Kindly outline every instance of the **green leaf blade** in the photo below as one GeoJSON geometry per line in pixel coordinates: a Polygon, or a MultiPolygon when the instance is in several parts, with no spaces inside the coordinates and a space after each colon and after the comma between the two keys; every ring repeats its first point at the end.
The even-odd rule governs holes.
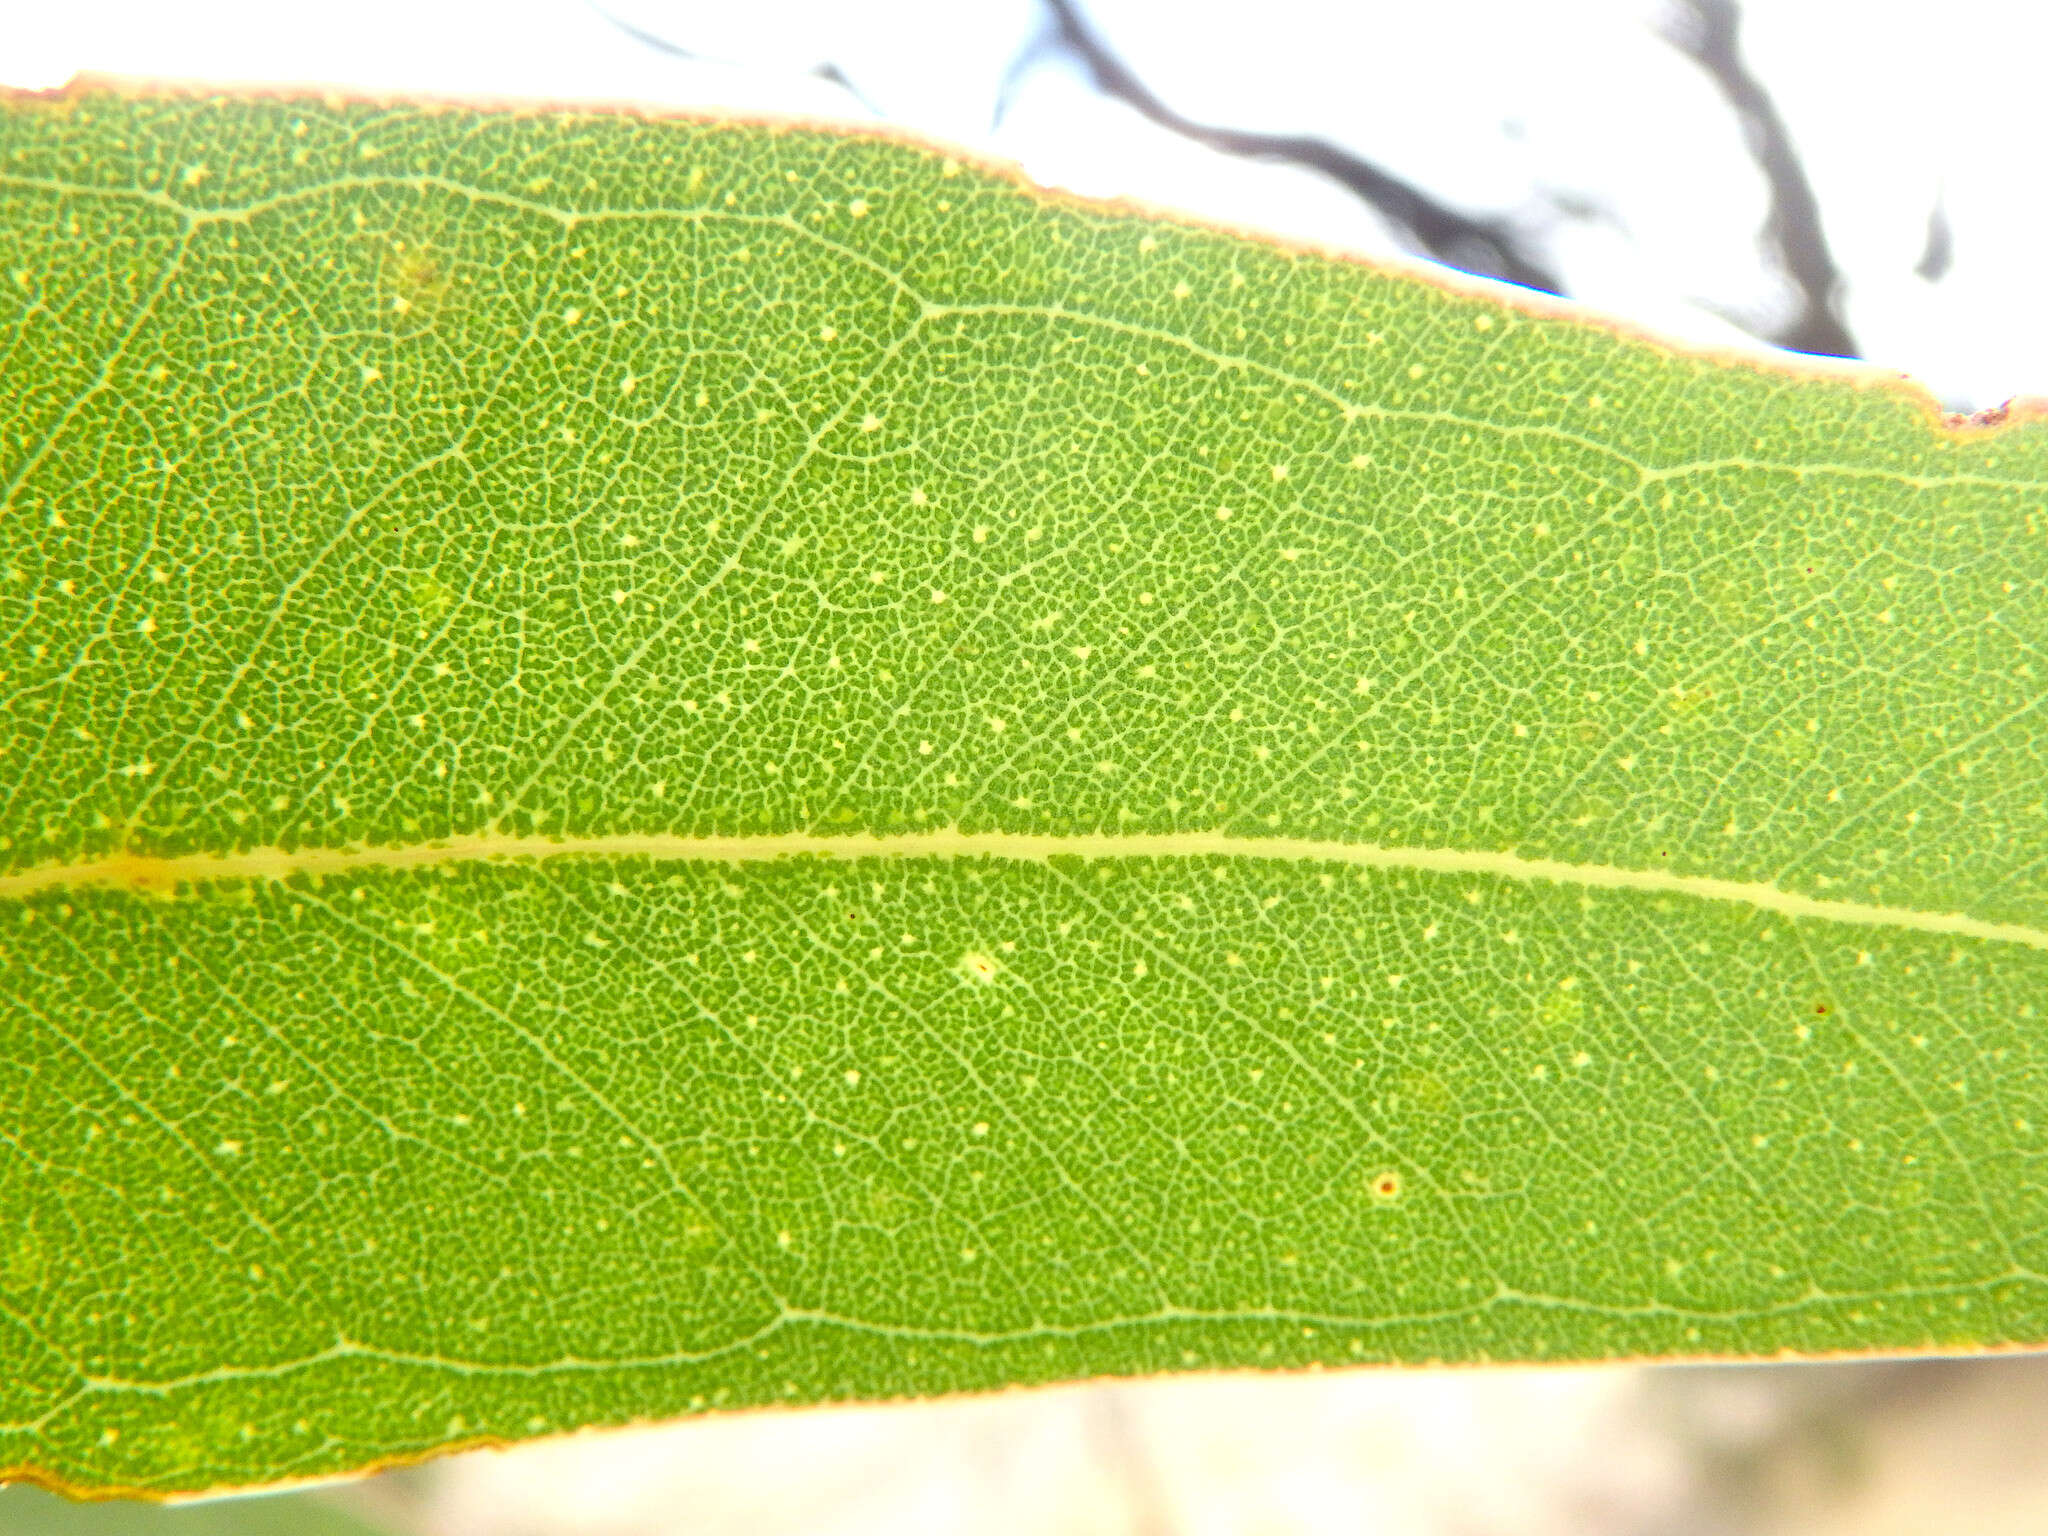
{"type": "Polygon", "coordinates": [[[2037,704],[2048,439],[2037,429],[1942,434],[1905,393],[1716,364],[1329,259],[1039,197],[903,145],[745,127],[85,96],[0,117],[0,215],[29,252],[0,301],[8,345],[0,551],[0,967],[4,1104],[0,1461],[70,1485],[183,1490],[318,1474],[472,1441],[715,1408],[1230,1365],[1818,1352],[2039,1342],[2042,898],[2037,704]]]}

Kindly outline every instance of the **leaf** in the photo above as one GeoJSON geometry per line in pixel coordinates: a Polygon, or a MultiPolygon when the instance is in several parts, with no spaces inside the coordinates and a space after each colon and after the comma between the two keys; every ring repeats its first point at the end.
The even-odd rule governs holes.
{"type": "Polygon", "coordinates": [[[356,1519],[315,1492],[264,1498],[209,1501],[168,1510],[152,1506],[114,1503],[72,1504],[30,1487],[0,1488],[0,1536],[379,1536],[381,1528],[356,1519]]]}
{"type": "Polygon", "coordinates": [[[2048,432],[1943,427],[1920,395],[1870,377],[1675,354],[1585,321],[1199,227],[1039,194],[917,146],[812,129],[286,101],[84,95],[17,101],[0,116],[0,434],[0,1467],[74,1490],[188,1491],[325,1474],[462,1445],[683,1412],[1214,1367],[1982,1348],[2048,1339],[2044,658],[2048,432]]]}

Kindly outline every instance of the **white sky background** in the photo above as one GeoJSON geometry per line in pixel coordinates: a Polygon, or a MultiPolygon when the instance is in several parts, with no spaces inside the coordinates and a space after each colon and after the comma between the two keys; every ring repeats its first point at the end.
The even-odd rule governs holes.
{"type": "MultiPolygon", "coordinates": [[[[237,0],[0,0],[0,84],[49,88],[79,71],[204,80],[320,83],[361,89],[718,107],[888,120],[1021,164],[1035,179],[1093,194],[1119,194],[1360,251],[1400,249],[1379,220],[1349,193],[1311,172],[1233,159],[1195,146],[1097,93],[1070,59],[1030,47],[1045,25],[1037,0],[609,0],[611,13],[698,56],[684,60],[634,40],[588,0],[360,0],[332,7],[237,0]],[[858,96],[812,73],[831,63],[858,96]]],[[[1663,0],[1088,0],[1083,13],[1155,92],[1188,117],[1236,128],[1314,133],[1376,162],[1469,212],[1523,221],[1573,297],[1668,333],[1726,342],[1784,312],[1787,293],[1758,253],[1766,194],[1731,114],[1703,73],[1659,36],[1663,0]],[[1560,218],[1559,195],[1595,208],[1594,218],[1560,218]]],[[[2048,119],[2048,7],[2039,0],[1975,0],[1967,8],[1912,0],[1748,0],[1743,51],[1784,114],[1817,192],[1827,235],[1847,283],[1846,320],[1870,361],[1922,377],[1950,406],[1974,408],[2048,390],[2048,160],[2042,158],[2048,119]],[[1954,230],[1954,264],[1938,283],[1914,275],[1938,196],[1954,230]]]]}

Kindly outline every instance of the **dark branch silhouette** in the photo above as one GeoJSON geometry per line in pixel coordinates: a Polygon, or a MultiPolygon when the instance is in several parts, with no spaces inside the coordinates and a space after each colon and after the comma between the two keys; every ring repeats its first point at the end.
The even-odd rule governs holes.
{"type": "Polygon", "coordinates": [[[1752,155],[1767,181],[1770,205],[1764,233],[1800,298],[1800,312],[1771,339],[1781,346],[1805,353],[1855,358],[1861,353],[1837,310],[1842,281],[1827,244],[1816,199],[1785,124],[1769,94],[1746,67],[1739,46],[1740,12],[1735,0],[1680,0],[1680,17],[1666,36],[1711,77],[1735,112],[1752,155]]]}
{"type": "MultiPolygon", "coordinates": [[[[593,0],[591,10],[633,41],[663,54],[690,61],[724,64],[732,62],[700,53],[647,30],[613,13],[593,0]]],[[[856,87],[836,64],[828,61],[815,66],[809,73],[814,77],[839,87],[863,107],[878,117],[883,115],[856,87]]]]}
{"type": "Polygon", "coordinates": [[[1054,41],[1083,62],[1098,89],[1130,106],[1154,123],[1220,152],[1253,159],[1291,163],[1317,171],[1353,192],[1433,258],[1461,269],[1553,293],[1563,292],[1557,278],[1523,249],[1507,224],[1469,217],[1434,200],[1418,188],[1354,154],[1316,137],[1234,130],[1196,122],[1180,115],[1155,95],[1085,22],[1072,0],[1044,0],[1053,23],[1054,41]]]}

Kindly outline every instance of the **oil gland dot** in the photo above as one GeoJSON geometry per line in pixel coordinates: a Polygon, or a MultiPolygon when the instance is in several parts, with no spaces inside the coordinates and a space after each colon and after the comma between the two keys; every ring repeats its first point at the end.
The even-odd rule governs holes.
{"type": "Polygon", "coordinates": [[[976,985],[987,985],[993,983],[1002,969],[998,961],[988,954],[977,952],[969,952],[961,957],[956,968],[965,979],[976,985]]]}

